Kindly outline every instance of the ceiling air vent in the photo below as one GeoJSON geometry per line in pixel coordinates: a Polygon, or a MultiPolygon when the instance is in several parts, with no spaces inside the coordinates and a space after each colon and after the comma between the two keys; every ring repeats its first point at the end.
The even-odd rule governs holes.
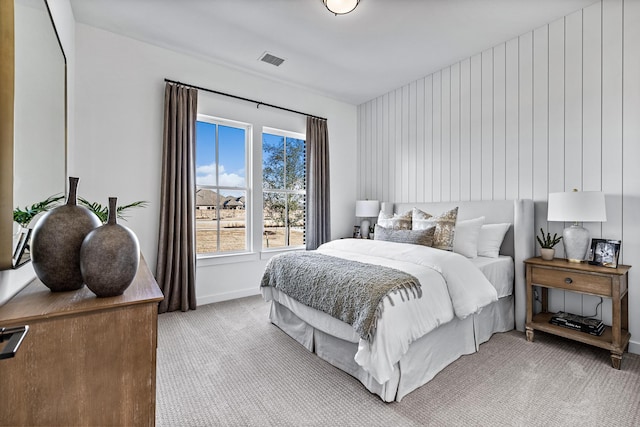
{"type": "Polygon", "coordinates": [[[266,52],[259,58],[259,60],[271,64],[275,66],[280,66],[284,61],[284,59],[275,56],[266,52]]]}

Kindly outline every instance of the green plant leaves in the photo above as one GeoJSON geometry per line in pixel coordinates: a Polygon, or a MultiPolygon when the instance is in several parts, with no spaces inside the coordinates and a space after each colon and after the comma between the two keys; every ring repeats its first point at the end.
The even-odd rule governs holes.
{"type": "MultiPolygon", "coordinates": [[[[108,206],[104,206],[96,202],[90,202],[82,197],[78,197],[79,204],[87,208],[95,214],[96,214],[103,224],[107,222],[108,218],[108,206]]],[[[137,201],[132,203],[125,205],[117,207],[117,218],[121,219],[126,220],[125,212],[133,208],[142,208],[148,206],[148,201],[137,201]]]]}
{"type": "Polygon", "coordinates": [[[57,206],[59,201],[63,200],[65,196],[59,195],[52,195],[46,199],[23,209],[18,207],[13,210],[13,220],[17,223],[26,228],[34,217],[39,214],[47,211],[57,206]]]}
{"type": "Polygon", "coordinates": [[[557,236],[557,233],[554,233],[553,237],[551,237],[550,233],[546,233],[546,237],[542,228],[540,228],[540,236],[535,236],[538,242],[542,248],[547,248],[551,249],[552,248],[562,240],[562,236],[557,236]]]}
{"type": "MultiPolygon", "coordinates": [[[[13,210],[13,220],[21,226],[26,228],[36,215],[50,210],[58,206],[60,201],[64,200],[64,195],[53,195],[44,200],[22,209],[18,207],[13,210]]],[[[108,219],[108,207],[95,202],[90,202],[79,196],[78,201],[81,205],[86,207],[98,216],[102,223],[106,223],[108,219]]],[[[117,207],[117,218],[126,220],[125,212],[133,208],[141,208],[149,206],[147,201],[137,201],[129,204],[117,207]]]]}

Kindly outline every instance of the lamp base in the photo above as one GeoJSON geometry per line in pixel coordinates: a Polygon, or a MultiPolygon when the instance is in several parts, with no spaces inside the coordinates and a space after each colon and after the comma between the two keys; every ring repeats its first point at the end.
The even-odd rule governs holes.
{"type": "Polygon", "coordinates": [[[588,230],[577,224],[571,225],[573,226],[568,227],[563,230],[563,242],[565,250],[565,256],[569,262],[582,262],[585,258],[590,240],[590,235],[588,230]]]}
{"type": "Polygon", "coordinates": [[[361,237],[364,239],[368,239],[369,237],[369,233],[370,221],[366,219],[361,222],[360,229],[361,237]]]}

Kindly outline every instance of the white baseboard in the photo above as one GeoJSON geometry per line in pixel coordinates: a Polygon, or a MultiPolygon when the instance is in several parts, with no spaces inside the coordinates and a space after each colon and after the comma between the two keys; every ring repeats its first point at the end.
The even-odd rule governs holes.
{"type": "Polygon", "coordinates": [[[224,301],[247,297],[249,296],[260,295],[260,290],[256,287],[253,288],[235,291],[205,296],[197,297],[197,306],[204,305],[224,301]]]}
{"type": "Polygon", "coordinates": [[[629,353],[640,354],[640,342],[636,342],[632,340],[629,342],[629,346],[628,349],[629,353]]]}

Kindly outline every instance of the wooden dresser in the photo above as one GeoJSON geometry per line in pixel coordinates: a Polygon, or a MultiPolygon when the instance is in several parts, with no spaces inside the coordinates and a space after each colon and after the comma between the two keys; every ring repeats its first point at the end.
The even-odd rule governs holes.
{"type": "Polygon", "coordinates": [[[140,267],[134,281],[122,296],[98,299],[86,286],[77,291],[53,293],[36,279],[0,309],[0,327],[29,325],[30,329],[14,358],[0,360],[0,425],[119,425],[134,426],[155,424],[156,362],[157,330],[157,307],[163,296],[145,261],[141,259],[140,267]]]}

